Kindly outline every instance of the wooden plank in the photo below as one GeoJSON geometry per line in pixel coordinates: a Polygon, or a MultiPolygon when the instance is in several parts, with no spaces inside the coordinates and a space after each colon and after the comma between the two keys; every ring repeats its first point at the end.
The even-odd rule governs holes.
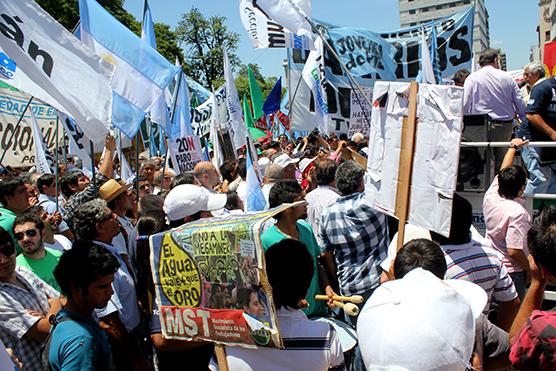
{"type": "Polygon", "coordinates": [[[225,350],[225,346],[223,344],[215,343],[215,352],[217,360],[219,371],[229,371],[229,367],[228,364],[225,350]]]}
{"type": "Polygon", "coordinates": [[[403,245],[405,233],[405,225],[408,218],[410,207],[410,200],[411,182],[413,167],[413,160],[415,148],[415,138],[417,123],[417,119],[416,115],[417,107],[418,83],[414,81],[410,83],[408,111],[408,116],[403,119],[401,138],[400,157],[399,164],[395,214],[399,221],[398,231],[397,250],[399,250],[403,245]]]}

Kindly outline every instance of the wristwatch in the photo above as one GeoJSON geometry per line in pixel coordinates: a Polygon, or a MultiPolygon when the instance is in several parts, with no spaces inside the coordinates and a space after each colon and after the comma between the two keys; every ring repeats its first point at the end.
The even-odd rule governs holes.
{"type": "Polygon", "coordinates": [[[518,148],[519,150],[519,146],[515,144],[511,143],[510,142],[509,148],[513,148],[517,150],[518,148]]]}

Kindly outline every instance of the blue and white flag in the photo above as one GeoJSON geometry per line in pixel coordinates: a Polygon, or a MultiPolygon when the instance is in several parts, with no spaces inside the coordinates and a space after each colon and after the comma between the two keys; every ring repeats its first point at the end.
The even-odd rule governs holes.
{"type": "Polygon", "coordinates": [[[325,89],[326,79],[324,72],[324,59],[323,40],[318,36],[315,45],[315,49],[310,52],[305,64],[302,74],[303,78],[308,85],[312,92],[315,106],[316,118],[316,123],[317,127],[321,133],[328,133],[327,119],[328,113],[328,109],[327,98],[325,89]]]}
{"type": "Polygon", "coordinates": [[[264,195],[263,195],[260,181],[254,167],[250,149],[247,150],[246,167],[246,181],[247,185],[246,194],[246,200],[245,211],[249,212],[252,211],[260,211],[264,210],[266,205],[266,201],[264,195]]]}
{"type": "Polygon", "coordinates": [[[176,86],[177,91],[177,95],[175,98],[175,103],[171,120],[167,133],[168,137],[172,140],[178,137],[190,136],[194,134],[191,123],[190,98],[185,74],[181,73],[178,76],[179,82],[176,86]]]}
{"type": "Polygon", "coordinates": [[[90,153],[90,140],[77,124],[74,119],[61,112],[58,112],[58,116],[63,125],[66,134],[68,138],[68,152],[72,155],[80,159],[81,159],[83,168],[87,174],[91,174],[92,170],[92,163],[90,153]]]}
{"type": "Polygon", "coordinates": [[[442,76],[440,63],[440,59],[438,49],[437,34],[436,27],[432,27],[431,35],[430,58],[432,63],[433,73],[437,84],[440,84],[442,81],[442,76]]]}
{"type": "Polygon", "coordinates": [[[307,19],[311,17],[312,10],[311,7],[311,0],[257,0],[256,4],[267,16],[275,21],[294,34],[312,36],[312,31],[310,23],[307,19]]]}
{"type": "MultiPolygon", "coordinates": [[[[169,113],[165,98],[165,94],[161,94],[154,105],[150,112],[150,118],[151,122],[158,124],[166,131],[169,120],[169,113]]],[[[156,51],[157,46],[153,23],[150,8],[147,0],[145,0],[144,5],[141,39],[148,43],[156,51]]],[[[158,150],[162,152],[162,147],[158,150]]]]}
{"type": "Polygon", "coordinates": [[[19,0],[17,1],[0,1],[0,79],[14,87],[73,117],[81,124],[88,137],[95,142],[102,142],[108,131],[111,110],[112,98],[110,83],[115,69],[76,38],[33,1],[29,0],[19,0]]]}
{"type": "Polygon", "coordinates": [[[93,48],[96,53],[115,66],[115,71],[112,83],[113,95],[112,118],[112,124],[122,130],[125,135],[131,138],[136,134],[146,113],[154,107],[165,88],[180,70],[170,63],[147,43],[141,39],[119,22],[94,0],[79,0],[79,5],[81,20],[81,38],[83,42],[93,48]]]}

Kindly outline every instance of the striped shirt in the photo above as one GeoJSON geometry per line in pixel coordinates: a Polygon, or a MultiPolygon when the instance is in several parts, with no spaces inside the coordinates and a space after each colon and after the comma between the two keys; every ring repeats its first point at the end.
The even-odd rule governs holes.
{"type": "Polygon", "coordinates": [[[487,294],[488,298],[488,303],[484,311],[487,312],[493,299],[500,302],[506,302],[514,300],[517,296],[516,290],[512,280],[502,262],[502,255],[494,249],[484,246],[476,241],[472,240],[468,243],[459,245],[445,245],[441,246],[445,256],[447,265],[446,279],[461,279],[473,282],[483,288],[487,294]]]}
{"type": "MultiPolygon", "coordinates": [[[[320,371],[343,367],[344,359],[340,342],[339,335],[331,325],[325,322],[314,321],[308,320],[305,314],[299,310],[290,310],[282,308],[277,311],[278,322],[285,349],[281,350],[274,348],[260,347],[256,349],[249,349],[236,346],[226,348],[226,352],[229,369],[236,371],[276,371],[289,370],[320,371]]],[[[216,359],[211,360],[210,370],[218,370],[216,359]]]]}
{"type": "Polygon", "coordinates": [[[26,335],[29,330],[41,317],[29,314],[29,309],[46,316],[50,308],[48,298],[59,298],[59,293],[29,270],[23,267],[16,267],[15,270],[17,278],[24,288],[5,282],[0,282],[0,339],[6,347],[13,349],[15,354],[25,366],[25,370],[42,370],[41,355],[41,342],[26,335]]]}
{"type": "Polygon", "coordinates": [[[305,196],[305,200],[308,202],[307,209],[307,221],[311,226],[317,239],[317,243],[322,247],[322,242],[319,237],[321,215],[324,208],[334,203],[340,196],[336,188],[325,185],[323,186],[319,186],[315,189],[311,191],[305,196]]]}

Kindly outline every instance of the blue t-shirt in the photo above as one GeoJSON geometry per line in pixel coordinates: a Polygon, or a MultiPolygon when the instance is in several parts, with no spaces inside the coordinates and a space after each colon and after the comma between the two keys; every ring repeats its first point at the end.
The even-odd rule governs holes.
{"type": "MultiPolygon", "coordinates": [[[[539,83],[532,89],[527,108],[527,114],[537,114],[541,116],[547,125],[556,130],[556,79],[553,76],[539,83]]],[[[540,130],[537,129],[533,124],[529,123],[528,127],[530,132],[532,141],[551,141],[550,137],[540,130]]],[[[544,148],[540,151],[541,161],[546,162],[552,162],[556,161],[556,148],[544,148]]]]}
{"type": "Polygon", "coordinates": [[[49,360],[52,370],[73,370],[77,371],[84,370],[112,370],[112,356],[110,346],[107,337],[104,332],[94,321],[86,319],[75,313],[69,313],[62,309],[57,316],[58,321],[63,317],[71,316],[72,319],[61,322],[57,324],[52,333],[49,355],[49,360]]]}

